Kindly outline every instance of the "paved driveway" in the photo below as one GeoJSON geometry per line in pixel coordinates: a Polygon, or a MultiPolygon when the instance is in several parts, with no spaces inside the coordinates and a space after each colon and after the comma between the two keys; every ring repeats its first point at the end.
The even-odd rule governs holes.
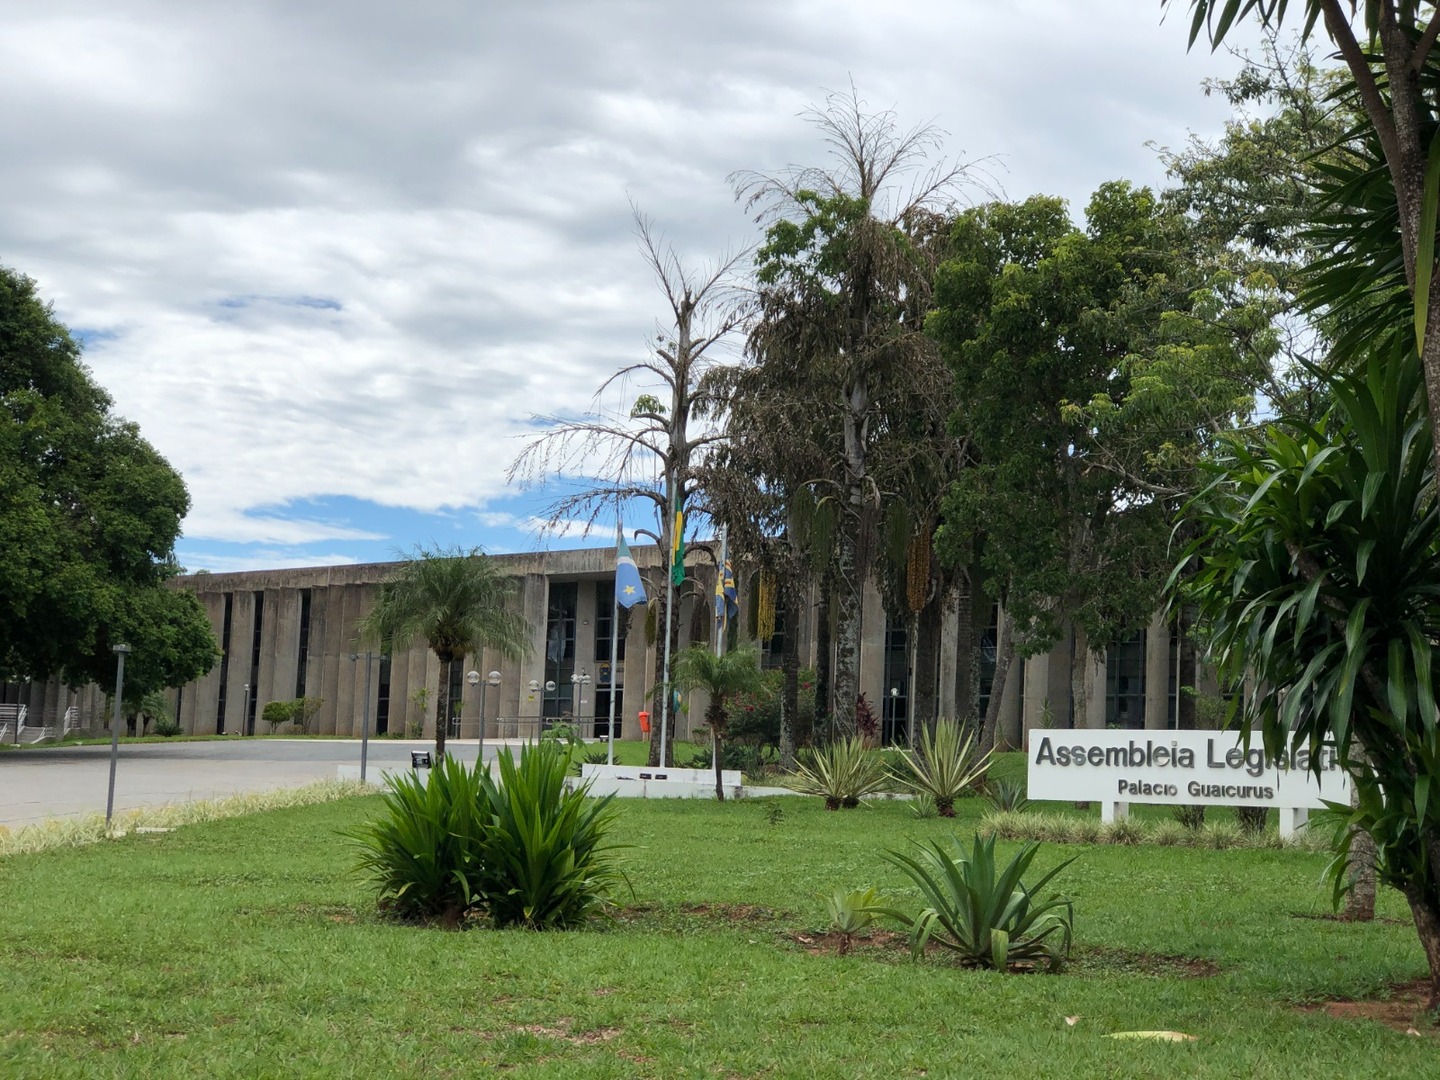
{"type": "MultiPolygon", "coordinates": [[[[359,765],[359,740],[307,740],[257,737],[195,742],[121,744],[117,769],[115,802],[117,810],[304,785],[337,776],[337,765],[359,765]]],[[[89,746],[0,752],[0,824],[13,827],[50,818],[104,812],[108,785],[109,746],[89,746]]],[[[411,750],[430,748],[432,743],[384,739],[369,742],[369,769],[409,768],[411,750]]],[[[461,759],[474,760],[477,742],[452,740],[448,744],[461,759]]],[[[496,747],[486,744],[487,758],[493,757],[496,747]]]]}

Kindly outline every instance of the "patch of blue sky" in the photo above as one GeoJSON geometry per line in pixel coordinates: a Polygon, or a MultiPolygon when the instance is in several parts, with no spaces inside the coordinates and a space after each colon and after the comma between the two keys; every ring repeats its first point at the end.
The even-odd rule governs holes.
{"type": "Polygon", "coordinates": [[[121,336],[118,330],[110,329],[83,327],[70,327],[70,334],[85,348],[115,340],[121,336]]]}
{"type": "Polygon", "coordinates": [[[304,295],[286,296],[276,295],[248,294],[222,298],[215,303],[220,307],[235,310],[250,308],[258,304],[272,304],[285,307],[297,307],[321,310],[340,311],[344,310],[342,302],[333,298],[304,295]]]}
{"type": "MultiPolygon", "coordinates": [[[[265,539],[242,541],[211,537],[183,538],[177,546],[178,562],[191,571],[202,569],[214,572],[393,561],[419,548],[479,548],[493,555],[607,546],[614,544],[615,514],[602,511],[592,523],[578,517],[547,527],[547,515],[556,493],[544,490],[515,492],[483,504],[426,511],[388,505],[350,496],[328,496],[251,508],[244,515],[267,527],[251,531],[265,534],[265,539]]],[[[644,534],[657,528],[652,506],[634,500],[625,509],[625,533],[632,546],[654,542],[644,534]]],[[[693,518],[689,534],[698,529],[708,534],[708,525],[693,518]]]]}

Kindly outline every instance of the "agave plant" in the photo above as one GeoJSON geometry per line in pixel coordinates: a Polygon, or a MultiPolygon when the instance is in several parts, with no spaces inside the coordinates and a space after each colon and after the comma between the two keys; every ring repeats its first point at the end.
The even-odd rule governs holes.
{"type": "Polygon", "coordinates": [[[915,915],[889,908],[883,913],[899,921],[909,931],[912,956],[918,958],[931,940],[958,955],[963,963],[1004,971],[1012,964],[1045,960],[1050,971],[1058,971],[1068,956],[1073,936],[1073,908],[1070,899],[1054,896],[1039,901],[1035,895],[1074,859],[1058,864],[1030,888],[1021,881],[1040,847],[1035,843],[1025,844],[1004,868],[997,871],[993,838],[976,835],[970,852],[957,844],[953,855],[939,843],[917,844],[914,853],[891,850],[884,857],[908,876],[920,890],[926,905],[915,915]]]}
{"type": "Polygon", "coordinates": [[[993,809],[998,812],[1019,812],[1024,810],[1031,804],[1025,794],[1026,788],[1022,781],[1014,779],[1000,779],[986,783],[985,792],[987,800],[993,809]]]}
{"type": "Polygon", "coordinates": [[[863,739],[857,736],[833,741],[823,748],[807,751],[797,770],[797,789],[803,793],[823,796],[827,810],[857,807],[861,797],[884,789],[888,774],[883,762],[865,746],[863,739]]]}
{"type": "Polygon", "coordinates": [[[855,935],[868,928],[883,911],[885,902],[876,889],[870,887],[843,892],[839,890],[824,898],[830,920],[830,930],[839,935],[840,939],[837,952],[841,955],[847,953],[855,935]]]}
{"type": "Polygon", "coordinates": [[[614,846],[604,842],[615,818],[611,795],[599,800],[588,798],[588,784],[568,788],[569,754],[561,744],[543,743],[523,748],[518,764],[508,750],[498,758],[499,782],[486,772],[480,777],[490,814],[476,886],[495,925],[542,929],[572,928],[605,909],[610,893],[624,879],[613,858],[614,846]]]}
{"type": "Polygon", "coordinates": [[[368,874],[379,889],[379,907],[404,918],[432,920],[454,927],[479,903],[476,887],[489,815],[489,800],[478,770],[451,757],[440,758],[423,784],[416,772],[387,773],[387,790],[381,795],[384,813],[347,834],[361,848],[357,869],[368,874]]]}
{"type": "Polygon", "coordinates": [[[933,732],[921,730],[918,751],[905,751],[903,757],[906,773],[899,778],[918,794],[927,794],[933,798],[940,816],[954,817],[954,802],[983,779],[990,764],[993,751],[976,756],[974,735],[962,735],[960,724],[952,720],[939,720],[933,732]]]}

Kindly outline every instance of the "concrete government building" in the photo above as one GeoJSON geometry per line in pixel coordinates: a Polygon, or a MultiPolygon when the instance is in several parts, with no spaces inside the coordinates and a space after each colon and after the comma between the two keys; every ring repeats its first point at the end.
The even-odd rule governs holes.
{"type": "MultiPolygon", "coordinates": [[[[609,547],[491,556],[518,584],[517,603],[532,632],[528,656],[515,662],[490,652],[455,663],[446,672],[423,641],[372,662],[368,688],[355,630],[396,563],[187,575],[174,583],[195,592],[209,615],[222,658],[206,676],[169,693],[172,710],[186,734],[265,734],[264,704],[309,696],[323,702],[310,727],[312,733],[360,736],[367,695],[371,732],[434,737],[436,692],[443,678],[451,687],[450,735],[475,739],[482,717],[487,738],[532,734],[544,718],[574,720],[586,735],[606,735],[612,694],[622,738],[640,737],[638,715],[652,689],[656,645],[646,646],[645,605],[620,610],[619,626],[611,624],[616,549],[609,547]],[[610,670],[611,634],[621,634],[621,660],[610,670]],[[499,671],[499,686],[486,687],[483,675],[499,671]],[[483,677],[476,687],[464,678],[473,669],[483,677]]],[[[1013,663],[1003,691],[1000,732],[1013,747],[1035,726],[1175,728],[1179,718],[1178,685],[1207,685],[1204,670],[1180,670],[1196,662],[1159,615],[1146,630],[1093,655],[1086,702],[1071,701],[1072,643],[1063,639],[1049,653],[1013,663]]],[[[880,592],[871,584],[865,591],[860,686],[881,716],[884,741],[905,735],[910,719],[909,619],[888,616],[880,592]]],[[[30,725],[105,727],[104,688],[74,690],[54,681],[0,687],[0,702],[27,706],[30,725]]],[[[700,591],[687,584],[677,611],[681,648],[710,616],[714,560],[691,544],[691,570],[700,591]]],[[[815,666],[815,604],[797,613],[777,612],[774,637],[759,643],[764,666],[779,668],[786,634],[797,633],[801,667],[815,666]]],[[[938,715],[955,716],[956,615],[944,622],[939,650],[938,715]]],[[[738,634],[747,641],[757,576],[741,573],[738,634]]],[[[994,609],[989,630],[980,635],[982,708],[994,668],[994,609]]],[[[631,550],[648,583],[661,578],[657,548],[637,546],[631,550]]],[[[703,709],[696,703],[674,720],[680,738],[702,724],[703,709]]]]}

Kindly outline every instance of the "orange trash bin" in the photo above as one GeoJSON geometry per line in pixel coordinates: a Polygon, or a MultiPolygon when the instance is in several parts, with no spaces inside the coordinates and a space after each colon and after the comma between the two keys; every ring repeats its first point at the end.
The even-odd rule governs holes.
{"type": "Polygon", "coordinates": [[[650,734],[650,717],[648,711],[641,710],[638,714],[638,718],[642,734],[650,734]]]}

